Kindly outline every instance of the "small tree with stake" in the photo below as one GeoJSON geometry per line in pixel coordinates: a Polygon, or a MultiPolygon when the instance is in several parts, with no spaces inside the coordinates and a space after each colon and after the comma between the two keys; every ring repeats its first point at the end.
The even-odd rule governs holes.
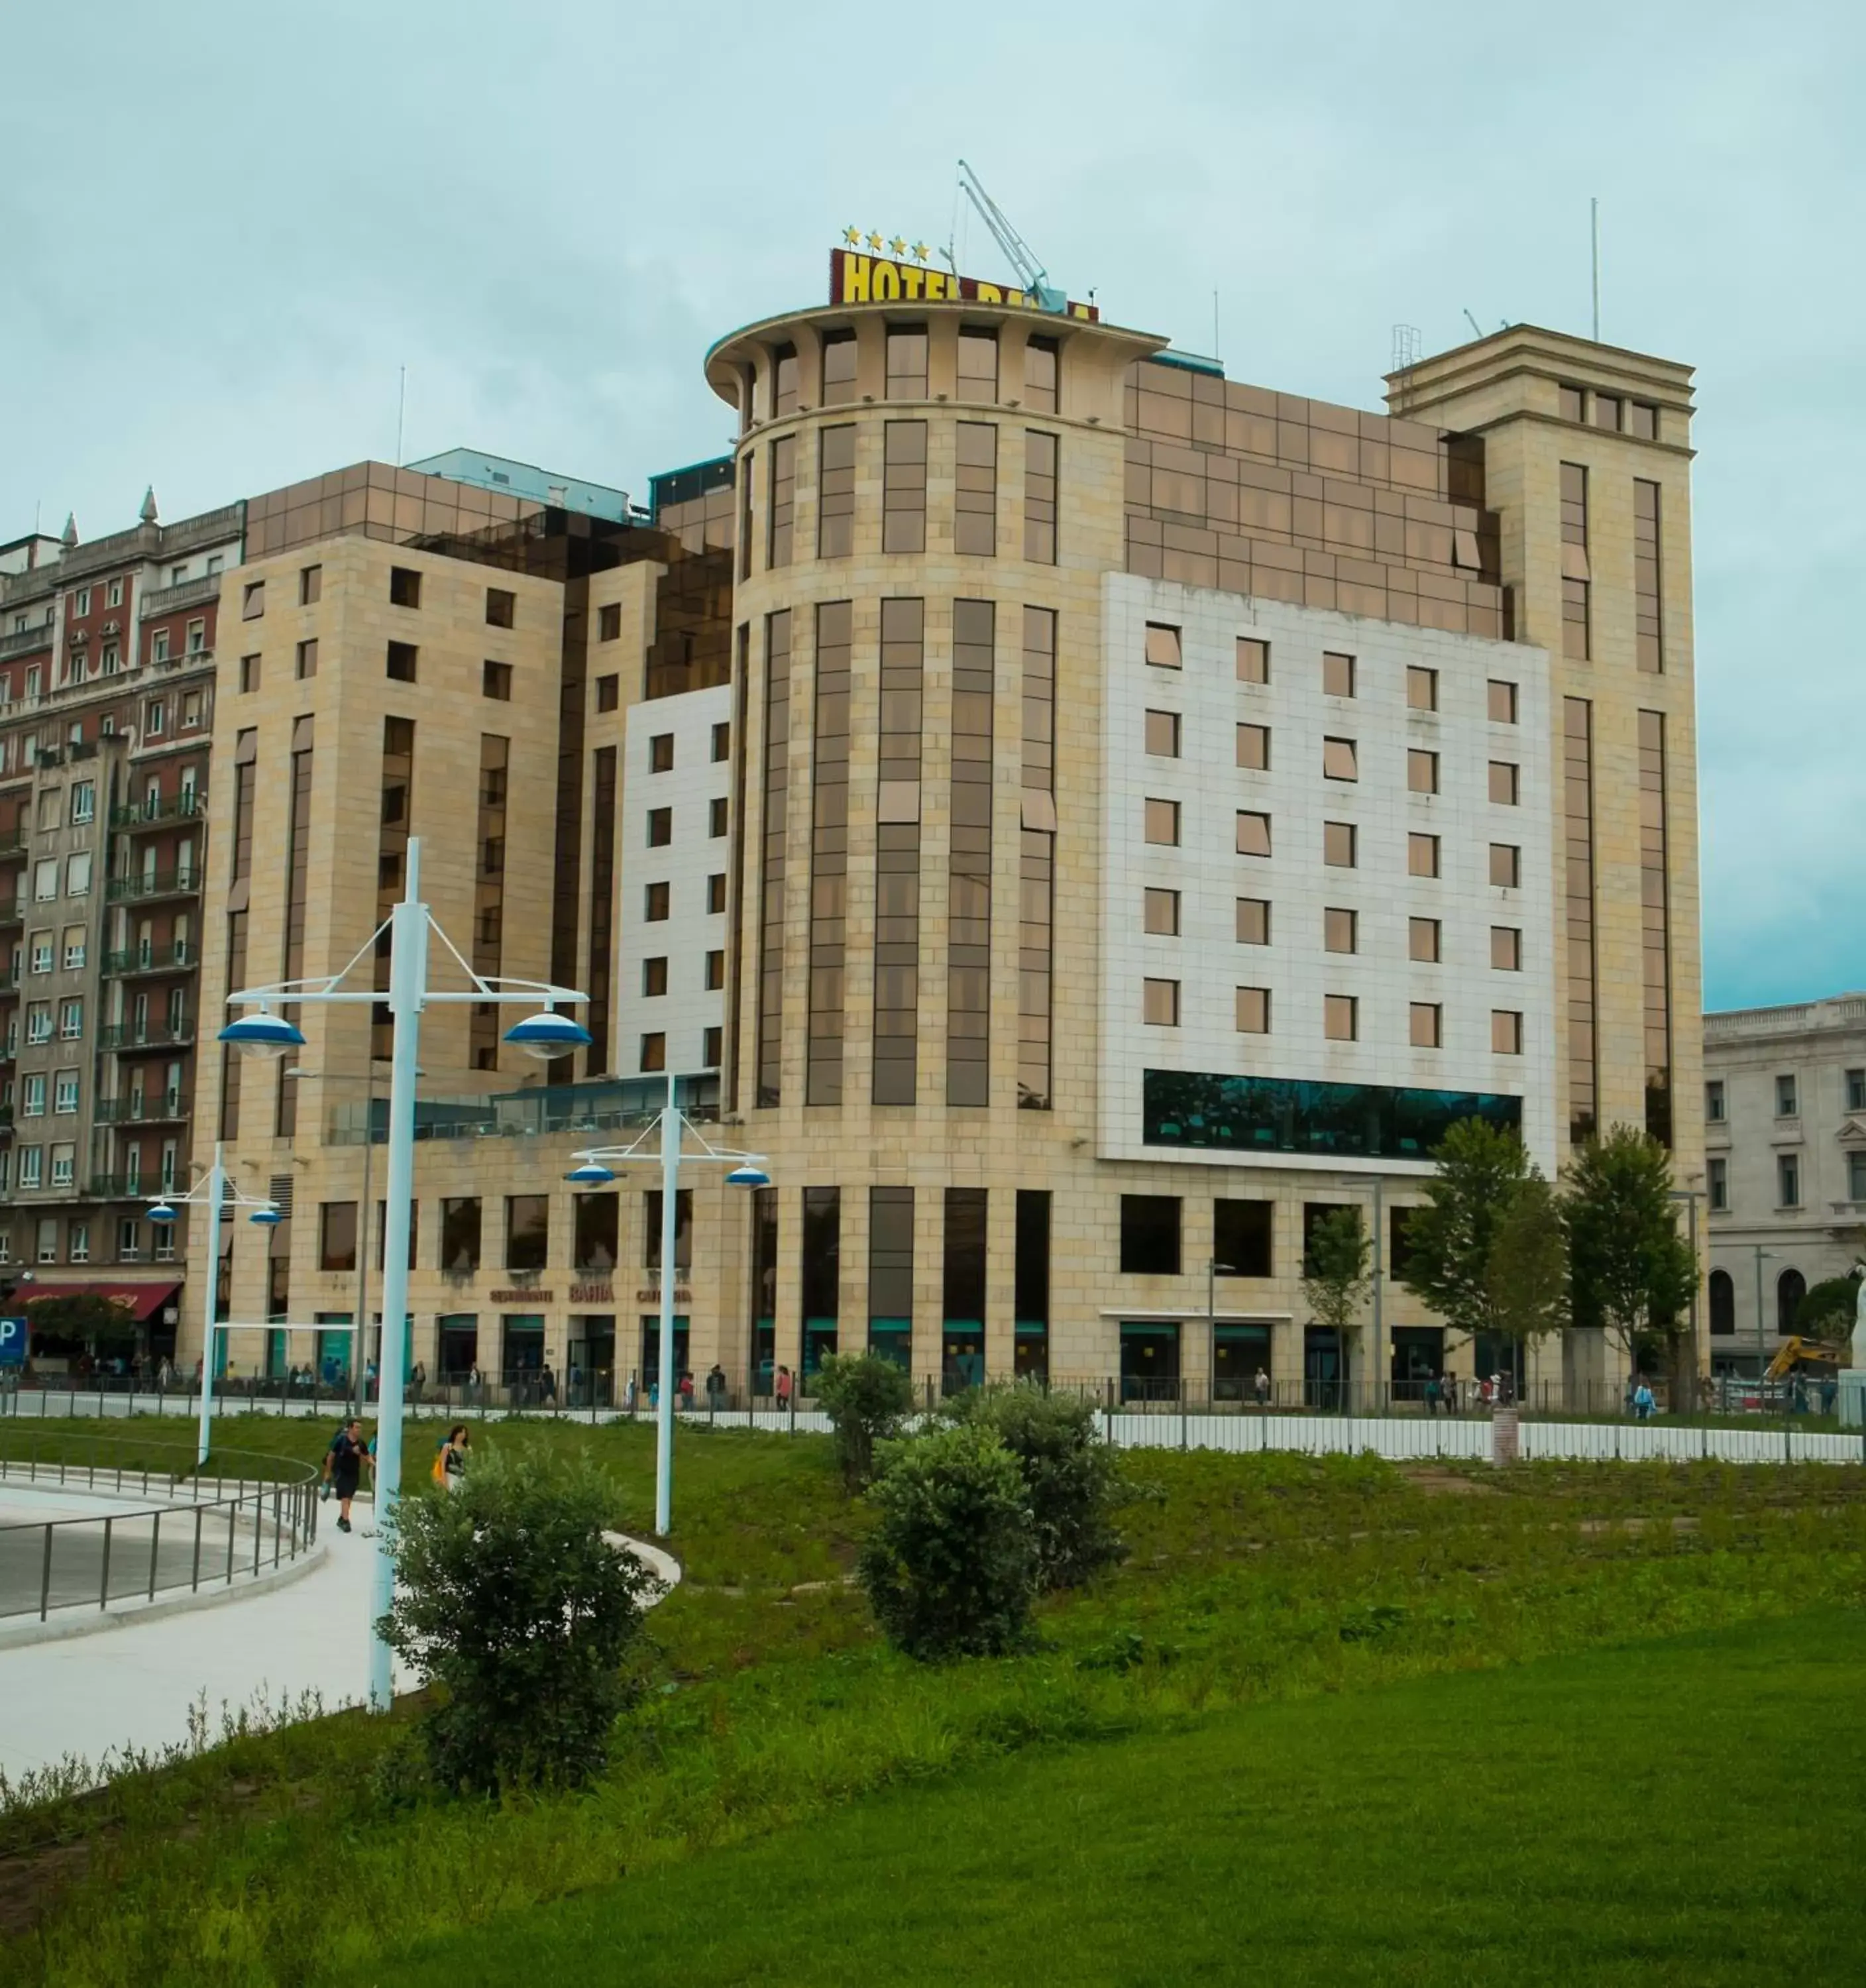
{"type": "MultiPolygon", "coordinates": [[[[1438,1171],[1425,1185],[1425,1202],[1410,1212],[1407,1225],[1408,1263],[1401,1280],[1405,1288],[1441,1316],[1449,1329],[1472,1338],[1481,1333],[1510,1333],[1499,1307],[1507,1302],[1508,1285],[1494,1273],[1493,1259],[1498,1238],[1527,1182],[1540,1179],[1516,1133],[1469,1117],[1452,1125],[1432,1155],[1438,1171]]],[[[1545,1212],[1545,1204],[1523,1212],[1509,1249],[1515,1253],[1529,1239],[1525,1226],[1545,1212]]]]}
{"type": "Polygon", "coordinates": [[[1574,1320],[1577,1325],[1599,1327],[1624,1348],[1635,1369],[1641,1352],[1655,1340],[1665,1346],[1675,1381],[1688,1378],[1679,1372],[1682,1317],[1688,1312],[1696,1275],[1692,1252],[1678,1229],[1671,1189],[1670,1158],[1665,1148],[1639,1128],[1620,1124],[1584,1147],[1567,1171],[1568,1193],[1563,1210],[1569,1242],[1574,1320]]]}
{"type": "Polygon", "coordinates": [[[1315,1324],[1334,1330],[1344,1345],[1360,1327],[1357,1315],[1370,1291],[1371,1242],[1358,1208],[1343,1206],[1317,1222],[1310,1239],[1302,1290],[1315,1324]]]}
{"type": "Polygon", "coordinates": [[[871,1354],[831,1356],[823,1361],[814,1382],[816,1398],[833,1423],[836,1451],[847,1489],[852,1493],[862,1489],[874,1476],[876,1444],[895,1435],[913,1404],[911,1377],[899,1365],[871,1354]]]}

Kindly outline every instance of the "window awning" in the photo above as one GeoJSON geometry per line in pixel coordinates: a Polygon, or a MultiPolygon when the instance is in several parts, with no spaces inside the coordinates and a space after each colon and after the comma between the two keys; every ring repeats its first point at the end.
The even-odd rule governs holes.
{"type": "Polygon", "coordinates": [[[29,1307],[45,1299],[83,1295],[119,1301],[129,1307],[135,1322],[147,1322],[177,1295],[181,1286],[176,1283],[123,1283],[91,1282],[51,1283],[41,1280],[29,1292],[21,1292],[15,1300],[29,1307]]]}

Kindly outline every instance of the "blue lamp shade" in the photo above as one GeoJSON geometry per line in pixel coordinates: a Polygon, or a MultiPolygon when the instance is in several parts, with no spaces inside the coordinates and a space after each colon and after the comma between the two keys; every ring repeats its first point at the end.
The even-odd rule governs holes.
{"type": "Polygon", "coordinates": [[[164,1201],[158,1201],[151,1205],[147,1211],[149,1219],[155,1223],[166,1225],[174,1223],[177,1219],[177,1209],[164,1201]]]}
{"type": "Polygon", "coordinates": [[[617,1177],[613,1170],[597,1162],[590,1161],[570,1171],[564,1178],[568,1183],[580,1186],[600,1186],[614,1182],[617,1177]]]}
{"type": "Polygon", "coordinates": [[[505,1033],[505,1040],[539,1060],[549,1061],[590,1044],[592,1039],[588,1030],[571,1017],[546,1009],[520,1020],[505,1033]]]}
{"type": "Polygon", "coordinates": [[[235,1019],[221,1030],[218,1039],[236,1049],[242,1055],[258,1059],[273,1059],[282,1056],[288,1050],[303,1046],[306,1039],[297,1026],[280,1016],[263,1010],[235,1019]]]}
{"type": "Polygon", "coordinates": [[[278,1209],[273,1206],[269,1206],[255,1210],[248,1219],[251,1224],[269,1227],[279,1225],[282,1218],[278,1209]]]}
{"type": "Polygon", "coordinates": [[[726,1184],[745,1188],[759,1188],[770,1185],[770,1178],[768,1173],[756,1165],[748,1162],[735,1168],[725,1176],[726,1184]]]}

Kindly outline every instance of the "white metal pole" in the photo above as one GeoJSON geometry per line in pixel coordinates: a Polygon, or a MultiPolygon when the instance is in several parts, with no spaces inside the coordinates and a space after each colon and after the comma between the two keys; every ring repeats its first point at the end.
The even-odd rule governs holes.
{"type": "Polygon", "coordinates": [[[209,1197],[201,1382],[198,1445],[198,1469],[205,1465],[211,1446],[212,1387],[223,1200],[225,1193],[222,1142],[217,1140],[208,1182],[209,1197]]]}
{"type": "MultiPolygon", "coordinates": [[[[405,898],[392,908],[389,1003],[394,1027],[384,1229],[385,1264],[382,1284],[383,1328],[379,1365],[378,1432],[375,1476],[375,1553],[370,1621],[371,1709],[382,1713],[390,1709],[393,1694],[392,1652],[377,1627],[394,1603],[394,1567],[387,1525],[397,1497],[401,1478],[410,1201],[412,1187],[413,1139],[420,1018],[427,986],[427,908],[419,898],[420,840],[411,837],[407,847],[405,898]]],[[[367,1334],[367,1321],[357,1320],[358,1334],[367,1334]]]]}
{"type": "Polygon", "coordinates": [[[656,1533],[664,1538],[671,1531],[674,1397],[679,1378],[674,1371],[674,1311],[678,1169],[681,1142],[680,1120],[675,1102],[675,1073],[671,1067],[667,1078],[667,1096],[661,1120],[661,1160],[662,1191],[657,1462],[656,1533]]]}
{"type": "Polygon", "coordinates": [[[1384,1175],[1376,1173],[1374,1180],[1374,1228],[1372,1257],[1372,1347],[1364,1381],[1369,1414],[1378,1413],[1380,1363],[1386,1357],[1384,1328],[1383,1287],[1384,1276],[1384,1175]]]}

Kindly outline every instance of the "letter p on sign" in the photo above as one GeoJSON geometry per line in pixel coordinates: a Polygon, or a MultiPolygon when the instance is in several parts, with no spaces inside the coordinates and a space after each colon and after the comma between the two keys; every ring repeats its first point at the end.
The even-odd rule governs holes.
{"type": "Polygon", "coordinates": [[[0,1367],[24,1365],[28,1342],[26,1320],[21,1317],[0,1317],[0,1367]]]}

